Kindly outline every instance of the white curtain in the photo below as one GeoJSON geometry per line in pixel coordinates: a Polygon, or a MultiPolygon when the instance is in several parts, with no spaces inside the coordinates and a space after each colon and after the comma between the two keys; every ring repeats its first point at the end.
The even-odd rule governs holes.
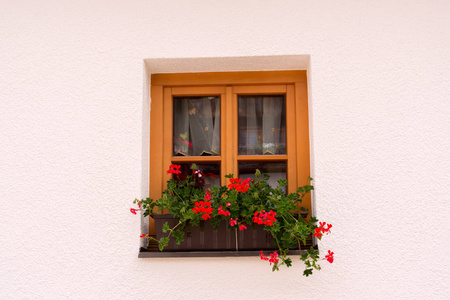
{"type": "Polygon", "coordinates": [[[257,120],[257,98],[248,98],[242,102],[244,116],[243,120],[242,128],[246,128],[245,140],[246,148],[243,149],[246,155],[255,155],[260,154],[260,146],[261,142],[258,123],[257,120]]]}
{"type": "Polygon", "coordinates": [[[277,154],[277,149],[276,147],[279,142],[280,134],[281,123],[282,113],[282,103],[280,103],[280,98],[268,97],[264,97],[263,102],[263,107],[262,138],[263,136],[262,142],[263,154],[277,154]]]}
{"type": "Polygon", "coordinates": [[[174,100],[174,155],[187,155],[191,156],[216,155],[220,155],[220,100],[216,97],[205,97],[201,98],[174,100]]]}
{"type": "Polygon", "coordinates": [[[285,103],[282,97],[278,96],[264,96],[254,97],[244,96],[239,99],[240,118],[239,119],[239,138],[240,142],[239,149],[239,154],[246,155],[271,154],[272,155],[279,154],[278,146],[285,143],[281,135],[281,130],[285,103]]]}

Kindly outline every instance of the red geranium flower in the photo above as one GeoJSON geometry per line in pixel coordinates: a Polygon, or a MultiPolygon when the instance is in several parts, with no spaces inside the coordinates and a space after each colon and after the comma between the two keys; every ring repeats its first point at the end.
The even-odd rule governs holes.
{"type": "MultiPolygon", "coordinates": [[[[195,203],[195,207],[191,210],[193,211],[197,214],[201,213],[203,214],[202,217],[205,221],[206,220],[211,218],[210,214],[213,212],[213,208],[211,208],[211,203],[210,201],[206,201],[200,200],[202,201],[196,201],[195,203]]],[[[210,199],[210,192],[208,189],[205,195],[205,199],[208,200],[210,199]]]]}
{"type": "Polygon", "coordinates": [[[228,180],[230,180],[230,184],[228,186],[229,189],[234,189],[238,191],[239,192],[246,192],[249,188],[249,186],[250,178],[244,179],[244,180],[237,178],[234,179],[232,178],[228,180]]]}
{"type": "Polygon", "coordinates": [[[167,173],[172,174],[170,173],[175,174],[181,174],[181,171],[179,170],[181,166],[179,165],[172,164],[169,166],[169,170],[167,170],[167,173]]]}
{"type": "Polygon", "coordinates": [[[267,226],[273,226],[273,223],[277,221],[275,217],[276,216],[276,212],[271,211],[267,213],[265,212],[267,211],[263,210],[260,212],[255,211],[253,219],[254,223],[261,225],[263,224],[267,226]]]}
{"type": "Polygon", "coordinates": [[[325,257],[328,262],[333,263],[334,259],[333,254],[334,256],[334,252],[332,252],[329,250],[328,249],[328,253],[325,257]]]}
{"type": "Polygon", "coordinates": [[[265,261],[269,260],[269,258],[264,256],[263,250],[261,250],[260,255],[261,260],[265,260],[265,261]]]}
{"type": "Polygon", "coordinates": [[[322,237],[321,228],[315,228],[315,231],[314,236],[320,238],[322,237]]]}
{"type": "Polygon", "coordinates": [[[270,254],[271,259],[270,257],[269,262],[271,263],[278,263],[278,258],[277,260],[278,254],[277,252],[272,253],[274,254],[270,254]]]}

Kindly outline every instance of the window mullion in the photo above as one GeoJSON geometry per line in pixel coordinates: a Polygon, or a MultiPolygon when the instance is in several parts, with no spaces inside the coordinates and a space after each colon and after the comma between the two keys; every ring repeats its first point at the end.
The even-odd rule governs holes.
{"type": "Polygon", "coordinates": [[[232,129],[233,118],[232,93],[232,87],[227,86],[224,94],[222,94],[223,100],[221,103],[222,112],[221,141],[222,160],[221,173],[221,184],[223,185],[227,184],[227,180],[224,176],[228,174],[233,173],[233,155],[232,157],[233,149],[233,141],[234,133],[232,129]]]}

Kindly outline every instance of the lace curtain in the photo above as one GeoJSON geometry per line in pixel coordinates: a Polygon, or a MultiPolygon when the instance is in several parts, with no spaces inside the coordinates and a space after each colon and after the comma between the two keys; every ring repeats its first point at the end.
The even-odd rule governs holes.
{"type": "Polygon", "coordinates": [[[184,98],[175,98],[173,107],[174,113],[174,122],[173,126],[174,134],[174,155],[195,156],[203,156],[220,155],[220,97],[184,97],[184,98]]]}
{"type": "Polygon", "coordinates": [[[285,113],[285,101],[284,96],[239,96],[239,155],[265,155],[286,154],[286,137],[285,130],[286,126],[285,113]]]}

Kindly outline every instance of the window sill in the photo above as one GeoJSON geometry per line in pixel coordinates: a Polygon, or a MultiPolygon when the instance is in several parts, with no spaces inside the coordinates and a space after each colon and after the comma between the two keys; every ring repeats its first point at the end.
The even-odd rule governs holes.
{"type": "MultiPolygon", "coordinates": [[[[260,250],[242,251],[196,251],[188,252],[190,251],[176,252],[169,251],[163,252],[156,250],[151,250],[144,248],[140,248],[138,258],[147,258],[182,257],[237,257],[256,256],[260,256],[260,250]]],[[[306,250],[292,250],[288,252],[288,255],[299,255],[306,252],[306,250]]],[[[317,250],[317,245],[313,247],[317,250]]],[[[265,250],[266,252],[272,250],[265,250]]]]}

